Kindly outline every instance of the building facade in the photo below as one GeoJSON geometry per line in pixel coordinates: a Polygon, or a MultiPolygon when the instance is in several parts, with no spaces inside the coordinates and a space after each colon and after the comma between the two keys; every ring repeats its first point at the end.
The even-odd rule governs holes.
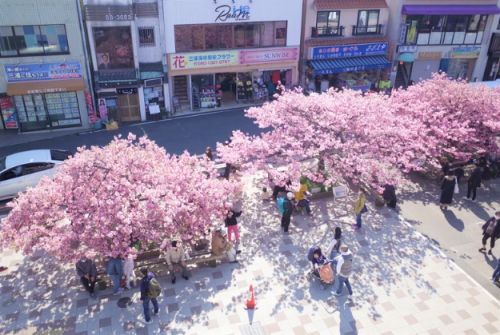
{"type": "Polygon", "coordinates": [[[92,60],[94,83],[97,100],[97,114],[103,120],[113,120],[121,122],[132,122],[160,118],[169,108],[168,84],[165,79],[164,49],[165,51],[163,16],[159,14],[163,11],[163,2],[154,0],[86,0],[84,8],[84,13],[87,38],[92,60]]]}
{"type": "Polygon", "coordinates": [[[165,0],[164,20],[166,24],[165,32],[171,100],[174,112],[197,111],[204,111],[256,103],[269,99],[275,92],[279,82],[288,87],[298,84],[298,67],[301,27],[302,0],[209,0],[165,0]]]}
{"type": "Polygon", "coordinates": [[[442,0],[437,5],[435,1],[425,0],[401,0],[391,2],[391,16],[400,20],[393,20],[391,24],[391,41],[399,46],[395,53],[396,61],[393,66],[391,76],[396,85],[405,87],[410,83],[429,78],[434,72],[443,71],[453,78],[462,78],[472,81],[481,80],[486,68],[489,38],[494,20],[494,15],[500,12],[496,0],[477,0],[473,2],[464,0],[442,0]]]}
{"type": "Polygon", "coordinates": [[[386,84],[391,63],[389,59],[391,47],[387,35],[387,31],[389,19],[389,10],[385,0],[305,0],[304,16],[302,57],[303,61],[302,67],[303,71],[302,84],[308,92],[322,92],[331,87],[339,88],[344,87],[366,91],[372,88],[378,87],[381,81],[386,84]]]}
{"type": "Polygon", "coordinates": [[[485,71],[483,77],[483,81],[492,81],[500,79],[500,15],[495,15],[494,20],[493,18],[492,32],[489,37],[487,57],[487,61],[485,71]]]}
{"type": "Polygon", "coordinates": [[[79,2],[75,0],[5,0],[0,3],[0,129],[24,132],[57,129],[72,127],[88,127],[94,111],[88,81],[87,59],[83,39],[79,2]]]}

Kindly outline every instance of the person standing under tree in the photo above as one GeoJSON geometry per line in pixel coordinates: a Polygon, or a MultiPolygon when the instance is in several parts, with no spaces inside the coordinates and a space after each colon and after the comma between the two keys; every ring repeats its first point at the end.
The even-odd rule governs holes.
{"type": "Polygon", "coordinates": [[[158,315],[159,311],[159,307],[157,299],[161,292],[161,288],[153,273],[149,272],[147,268],[143,268],[140,270],[143,276],[141,281],[140,294],[140,299],[143,303],[143,310],[146,324],[152,323],[150,312],[150,308],[149,303],[152,302],[154,309],[154,316],[158,315]]]}
{"type": "Polygon", "coordinates": [[[339,297],[342,293],[344,283],[347,288],[349,294],[348,299],[352,299],[352,288],[349,281],[349,277],[352,272],[352,265],[353,255],[345,244],[340,247],[340,255],[336,257],[336,277],[338,282],[338,286],[335,295],[339,297]]]}
{"type": "Polygon", "coordinates": [[[450,172],[449,171],[445,177],[444,177],[441,185],[440,208],[442,210],[447,210],[448,206],[452,203],[453,198],[453,194],[457,191],[454,190],[459,186],[456,183],[456,177],[450,172]]]}
{"type": "Polygon", "coordinates": [[[292,202],[293,200],[293,193],[289,192],[288,191],[287,196],[284,200],[283,205],[283,212],[281,220],[281,228],[282,226],[284,232],[288,234],[288,231],[291,219],[291,216],[293,212],[293,206],[294,206],[292,202]]]}
{"type": "Polygon", "coordinates": [[[367,212],[366,203],[366,192],[362,187],[359,192],[358,197],[354,204],[354,212],[356,216],[356,220],[355,229],[360,229],[362,225],[362,214],[363,214],[367,212]]]}
{"type": "Polygon", "coordinates": [[[483,170],[480,166],[476,165],[468,180],[467,185],[467,199],[471,198],[473,202],[476,198],[476,194],[477,188],[481,186],[481,182],[483,171],[483,170]]]}
{"type": "Polygon", "coordinates": [[[76,268],[77,274],[80,278],[80,280],[85,289],[89,292],[90,296],[94,298],[96,297],[95,292],[95,286],[97,278],[97,270],[95,262],[84,256],[76,263],[76,268]]]}
{"type": "Polygon", "coordinates": [[[114,257],[110,258],[107,264],[107,274],[111,277],[113,284],[113,294],[115,295],[119,295],[124,290],[120,287],[122,276],[123,278],[123,262],[121,258],[119,257],[114,257]]]}
{"type": "Polygon", "coordinates": [[[182,272],[181,275],[185,280],[189,280],[189,274],[185,260],[185,254],[184,250],[182,246],[178,246],[178,242],[176,238],[171,241],[171,246],[165,254],[165,258],[167,263],[171,278],[171,284],[175,284],[176,280],[175,271],[175,266],[180,267],[182,272]]]}
{"type": "Polygon", "coordinates": [[[492,255],[492,249],[494,248],[496,239],[500,238],[500,211],[495,212],[495,216],[486,221],[486,223],[482,226],[483,234],[482,243],[482,247],[478,250],[481,252],[486,252],[486,244],[488,239],[490,239],[490,248],[488,252],[489,255],[492,255]]]}

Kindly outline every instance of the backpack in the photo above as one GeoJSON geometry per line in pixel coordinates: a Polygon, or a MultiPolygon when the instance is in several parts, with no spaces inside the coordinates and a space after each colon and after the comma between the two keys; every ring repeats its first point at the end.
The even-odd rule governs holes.
{"type": "Polygon", "coordinates": [[[157,298],[161,293],[161,288],[159,282],[155,279],[157,278],[152,278],[149,283],[149,289],[147,293],[147,297],[150,298],[157,298]]]}
{"type": "Polygon", "coordinates": [[[280,214],[283,214],[285,211],[284,202],[285,204],[285,199],[281,197],[280,196],[277,200],[277,203],[280,214]]]}

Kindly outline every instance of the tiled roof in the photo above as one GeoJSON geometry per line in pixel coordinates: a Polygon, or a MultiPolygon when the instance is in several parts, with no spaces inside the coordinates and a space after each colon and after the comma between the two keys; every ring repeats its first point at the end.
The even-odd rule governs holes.
{"type": "Polygon", "coordinates": [[[357,8],[361,9],[382,8],[388,8],[386,0],[316,0],[315,4],[318,10],[331,9],[350,9],[357,8]]]}

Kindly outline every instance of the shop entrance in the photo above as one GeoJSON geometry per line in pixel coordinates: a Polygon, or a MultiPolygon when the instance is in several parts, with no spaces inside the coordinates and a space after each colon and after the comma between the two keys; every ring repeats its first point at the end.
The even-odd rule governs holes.
{"type": "Polygon", "coordinates": [[[221,73],[215,75],[216,88],[217,102],[217,107],[221,107],[223,105],[227,106],[228,104],[232,104],[236,103],[237,99],[236,94],[236,86],[237,78],[236,73],[221,73]]]}
{"type": "Polygon", "coordinates": [[[117,105],[118,112],[120,121],[125,122],[140,121],[140,107],[138,94],[136,89],[128,89],[130,90],[125,90],[118,92],[117,105]]]}

